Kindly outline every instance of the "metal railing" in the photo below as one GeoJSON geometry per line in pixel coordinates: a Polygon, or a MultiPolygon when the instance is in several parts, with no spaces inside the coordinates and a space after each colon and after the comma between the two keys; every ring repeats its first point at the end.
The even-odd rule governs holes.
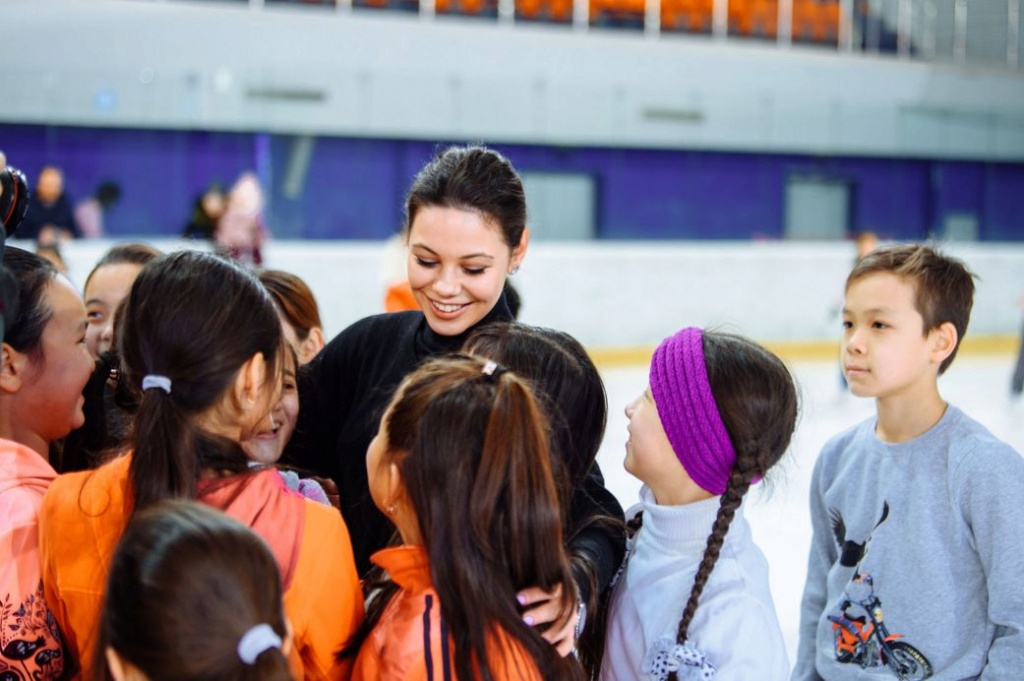
{"type": "Polygon", "coordinates": [[[757,40],[785,47],[795,44],[816,46],[844,53],[865,53],[912,60],[942,61],[963,65],[971,64],[1018,69],[1024,61],[1022,0],[822,0],[234,0],[256,9],[285,6],[331,7],[339,12],[396,11],[416,13],[425,20],[448,15],[475,17],[504,24],[529,23],[558,23],[579,31],[621,29],[634,31],[654,40],[666,35],[693,34],[724,40],[757,40]]]}

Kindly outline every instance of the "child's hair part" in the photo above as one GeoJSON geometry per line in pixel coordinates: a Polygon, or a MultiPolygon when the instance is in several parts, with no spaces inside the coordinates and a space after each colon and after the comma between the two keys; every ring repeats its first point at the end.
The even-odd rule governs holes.
{"type": "Polygon", "coordinates": [[[105,266],[121,264],[131,264],[143,266],[164,254],[158,249],[145,243],[122,243],[113,247],[105,253],[95,265],[86,279],[83,290],[88,289],[89,282],[97,270],[105,266]]]}
{"type": "Polygon", "coordinates": [[[3,263],[5,268],[9,270],[18,284],[17,299],[13,316],[8,310],[8,322],[3,334],[3,342],[15,350],[29,356],[34,362],[42,359],[41,338],[47,324],[53,315],[53,311],[44,301],[46,288],[59,274],[57,268],[48,260],[28,251],[5,245],[3,263]]]}
{"type": "Polygon", "coordinates": [[[593,465],[603,438],[607,420],[607,397],[599,371],[585,350],[575,338],[561,331],[519,323],[498,322],[486,325],[473,331],[463,346],[463,351],[498,362],[529,382],[535,390],[536,397],[543,403],[552,431],[552,442],[559,455],[556,459],[566,465],[567,493],[583,482],[593,465]]]}
{"type": "Polygon", "coordinates": [[[398,465],[410,505],[416,515],[444,616],[455,641],[455,668],[458,678],[495,678],[487,660],[496,626],[513,637],[538,665],[543,678],[567,678],[567,665],[533,629],[525,625],[516,606],[516,592],[531,585],[549,591],[561,583],[563,611],[576,602],[575,589],[562,541],[562,521],[559,500],[550,463],[547,420],[526,382],[492,362],[465,356],[450,356],[427,361],[402,382],[385,417],[390,461],[398,465]]]}
{"type": "MultiPolygon", "coordinates": [[[[689,392],[705,380],[713,396],[714,408],[725,430],[734,455],[731,465],[725,469],[724,490],[707,490],[721,495],[720,506],[679,625],[677,637],[679,643],[685,642],[702,592],[718,558],[731,522],[751,485],[766,475],[788,449],[796,424],[798,409],[797,390],[790,372],[778,357],[758,344],[738,335],[688,328],[665,340],[658,349],[652,362],[652,388],[661,420],[665,425],[666,415],[655,391],[655,363],[669,359],[675,366],[668,367],[661,381],[663,390],[689,392]],[[706,378],[682,376],[706,370],[706,378]]],[[[696,430],[703,437],[710,427],[709,418],[697,409],[688,409],[672,418],[702,419],[696,430]]],[[[676,442],[671,442],[678,456],[683,460],[676,442]]]]}
{"type": "Polygon", "coordinates": [[[476,212],[494,221],[499,228],[508,247],[513,249],[519,246],[526,226],[527,209],[524,189],[520,178],[509,160],[497,151],[481,146],[453,146],[442,151],[418,173],[408,193],[406,201],[406,237],[419,209],[429,207],[444,207],[476,212]]]}
{"type": "Polygon", "coordinates": [[[254,355],[263,354],[268,382],[279,375],[283,333],[270,295],[256,277],[240,266],[210,253],[186,250],[160,257],[142,268],[118,316],[118,346],[124,372],[122,378],[140,398],[135,420],[131,477],[135,511],[166,497],[194,498],[199,474],[206,468],[240,473],[247,470],[247,459],[239,444],[204,433],[197,425],[197,418],[224,398],[239,369],[254,355]],[[143,378],[169,381],[168,387],[143,389],[143,378]]]}
{"type": "Polygon", "coordinates": [[[306,282],[296,275],[282,270],[263,270],[258,274],[258,278],[270,293],[282,315],[295,331],[299,342],[305,341],[313,328],[323,328],[316,298],[306,282]]]}
{"type": "Polygon", "coordinates": [[[847,278],[845,288],[871,274],[888,273],[901,277],[913,285],[915,292],[915,306],[923,319],[923,331],[925,335],[947,322],[953,325],[957,333],[956,345],[948,357],[940,365],[938,375],[943,374],[953,361],[966,333],[972,309],[975,289],[974,275],[961,260],[942,254],[930,246],[919,244],[905,244],[876,249],[859,260],[847,278]]]}
{"type": "Polygon", "coordinates": [[[288,639],[277,563],[264,541],[240,522],[200,503],[183,500],[164,500],[137,514],[124,532],[113,557],[107,581],[97,647],[95,681],[112,679],[104,654],[108,646],[152,681],[227,680],[291,680],[281,641],[288,639]]]}

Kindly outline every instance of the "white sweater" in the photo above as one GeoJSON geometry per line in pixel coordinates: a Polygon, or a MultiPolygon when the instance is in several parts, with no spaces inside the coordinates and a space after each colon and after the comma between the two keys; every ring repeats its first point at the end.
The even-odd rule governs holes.
{"type": "MultiPolygon", "coordinates": [[[[629,519],[642,509],[644,525],[632,541],[626,567],[618,579],[610,603],[606,645],[600,678],[607,681],[649,679],[653,676],[641,671],[645,658],[660,637],[674,638],[720,504],[720,497],[681,506],[658,506],[646,485],[640,492],[641,502],[626,514],[629,519]]],[[[706,584],[689,630],[689,641],[718,669],[714,681],[785,681],[789,675],[789,663],[769,587],[767,562],[753,541],[740,506],[730,526],[719,557],[706,584]]]]}

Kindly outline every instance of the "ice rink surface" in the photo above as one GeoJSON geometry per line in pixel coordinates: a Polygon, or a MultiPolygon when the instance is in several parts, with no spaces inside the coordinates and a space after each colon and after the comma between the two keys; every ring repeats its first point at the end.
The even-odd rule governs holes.
{"type": "MultiPolygon", "coordinates": [[[[808,505],[808,491],[813,465],[823,445],[831,436],[873,415],[874,400],[857,398],[840,390],[838,362],[811,360],[788,362],[800,390],[800,415],[791,448],[768,481],[751,491],[744,503],[745,513],[752,526],[754,538],[768,559],[772,590],[791,662],[795,659],[799,624],[799,612],[811,532],[808,505]]],[[[958,357],[940,380],[940,393],[1021,453],[1024,449],[1024,401],[1012,401],[1008,391],[1015,357],[971,355],[958,357]]],[[[605,438],[598,457],[609,489],[618,497],[625,509],[635,503],[640,483],[622,468],[627,436],[624,407],[644,389],[647,382],[647,366],[602,369],[609,400],[609,420],[605,438]]]]}

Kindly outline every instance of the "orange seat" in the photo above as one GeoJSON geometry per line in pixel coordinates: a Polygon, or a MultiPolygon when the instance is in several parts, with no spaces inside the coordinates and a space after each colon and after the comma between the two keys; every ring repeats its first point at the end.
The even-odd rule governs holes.
{"type": "Polygon", "coordinates": [[[683,28],[691,32],[707,32],[711,30],[714,0],[662,0],[661,7],[661,26],[668,29],[683,28]]]}
{"type": "Polygon", "coordinates": [[[645,4],[644,0],[589,0],[590,14],[591,21],[596,20],[605,15],[610,15],[616,17],[643,17],[645,10],[645,4]]]}
{"type": "Polygon", "coordinates": [[[471,15],[480,14],[484,7],[485,0],[435,0],[435,11],[442,14],[451,13],[471,15]]]}
{"type": "Polygon", "coordinates": [[[839,13],[839,3],[835,0],[794,0],[792,34],[795,40],[822,42],[835,42],[838,35],[839,13]]]}

